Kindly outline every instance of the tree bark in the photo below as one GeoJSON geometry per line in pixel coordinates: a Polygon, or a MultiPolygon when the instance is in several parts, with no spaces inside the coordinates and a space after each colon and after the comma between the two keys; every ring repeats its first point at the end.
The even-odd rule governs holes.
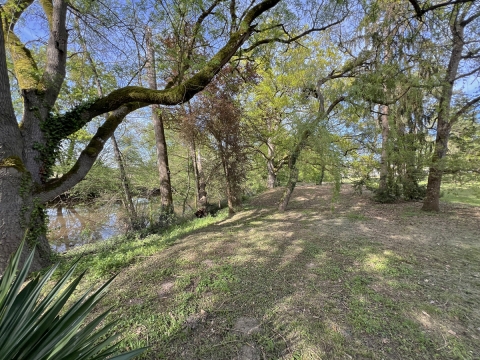
{"type": "Polygon", "coordinates": [[[298,180],[298,170],[296,166],[296,163],[299,152],[295,155],[292,155],[289,164],[289,178],[286,187],[279,205],[279,211],[285,211],[288,205],[290,199],[295,187],[298,180]]]}
{"type": "Polygon", "coordinates": [[[380,111],[379,122],[381,128],[382,142],[380,166],[379,192],[383,192],[387,190],[387,181],[389,168],[388,157],[388,145],[389,129],[388,110],[388,106],[384,105],[379,106],[380,111]]]}
{"type": "Polygon", "coordinates": [[[194,139],[192,139],[191,145],[193,165],[194,165],[194,171],[196,184],[197,194],[197,199],[196,204],[198,209],[206,210],[208,205],[208,201],[206,188],[206,184],[205,177],[203,171],[201,154],[200,149],[196,148],[194,139]]]}
{"type": "Polygon", "coordinates": [[[272,189],[276,187],[277,179],[277,173],[274,162],[275,150],[275,146],[272,142],[270,137],[267,140],[267,187],[268,189],[272,189]]]}
{"type": "Polygon", "coordinates": [[[456,4],[453,16],[455,19],[450,27],[453,38],[453,45],[445,78],[443,83],[441,96],[439,102],[439,109],[437,121],[437,130],[434,153],[429,171],[426,196],[421,210],[428,211],[434,211],[438,212],[440,209],[440,191],[443,173],[443,160],[447,154],[449,137],[452,124],[456,121],[456,118],[452,118],[450,114],[454,83],[462,57],[462,53],[464,46],[464,32],[465,24],[463,24],[464,19],[467,15],[467,11],[462,11],[462,7],[456,4]]]}
{"type": "MultiPolygon", "coordinates": [[[[36,214],[41,218],[43,214],[37,212],[42,211],[32,193],[33,184],[31,171],[36,169],[27,169],[23,147],[24,141],[16,119],[13,107],[8,76],[2,20],[0,15],[0,142],[0,275],[7,265],[10,254],[15,252],[25,235],[26,230],[36,224],[38,218],[32,219],[36,214]]],[[[44,234],[38,240],[38,248],[42,251],[36,251],[31,270],[37,270],[49,263],[50,248],[44,234]]],[[[29,240],[23,254],[23,260],[31,248],[36,244],[29,240]]],[[[42,224],[41,231],[46,227],[42,224]]]]}
{"type": "MultiPolygon", "coordinates": [[[[159,173],[161,204],[161,212],[166,215],[173,214],[174,210],[169,167],[166,140],[165,136],[163,120],[160,107],[157,105],[152,105],[152,120],[154,128],[157,157],[157,164],[159,173]]],[[[146,36],[147,48],[147,56],[148,60],[146,65],[148,76],[148,81],[150,89],[157,90],[157,86],[155,64],[155,55],[151,37],[152,35],[150,29],[147,28],[146,36]]]]}
{"type": "MultiPolygon", "coordinates": [[[[311,130],[308,128],[301,133],[300,138],[297,144],[292,151],[289,157],[289,162],[288,166],[289,172],[289,178],[278,208],[279,211],[285,211],[288,205],[291,196],[298,180],[298,170],[296,164],[301,152],[307,144],[307,141],[311,134],[311,130]]],[[[319,114],[318,123],[325,114],[319,114]]]]}

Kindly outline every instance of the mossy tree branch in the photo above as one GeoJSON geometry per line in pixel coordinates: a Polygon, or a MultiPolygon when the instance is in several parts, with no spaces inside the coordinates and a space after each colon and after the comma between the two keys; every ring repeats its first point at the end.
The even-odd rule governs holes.
{"type": "Polygon", "coordinates": [[[226,45],[215,54],[200,71],[179,85],[163,90],[153,90],[141,87],[131,86],[116,90],[104,97],[90,103],[84,104],[61,116],[47,118],[47,127],[55,130],[55,137],[59,141],[78,130],[95,117],[102,114],[110,113],[107,119],[97,132],[68,173],[59,178],[38,186],[36,193],[42,202],[49,200],[69,189],[81,180],[87,174],[107,140],[126,116],[131,112],[140,108],[151,104],[172,105],[180,104],[188,101],[196,94],[204,89],[221,69],[231,59],[252,33],[255,26],[251,24],[256,18],[276,5],[281,0],[265,0],[249,10],[240,25],[239,30],[231,34],[230,38],[226,45]]]}
{"type": "Polygon", "coordinates": [[[50,28],[51,28],[53,13],[53,5],[52,0],[41,0],[39,1],[43,9],[48,21],[50,28]]]}
{"type": "Polygon", "coordinates": [[[122,106],[118,109],[110,113],[82,152],[74,165],[68,172],[58,179],[54,179],[42,185],[39,185],[36,192],[40,201],[44,203],[52,199],[68,190],[84,178],[90,170],[107,141],[114,133],[116,129],[128,114],[140,108],[145,105],[138,103],[130,103],[122,106]]]}
{"type": "Polygon", "coordinates": [[[142,103],[143,106],[154,104],[169,106],[181,104],[190,100],[194,95],[203,90],[220,70],[232,57],[245,42],[252,33],[255,26],[251,24],[254,20],[264,12],[275,6],[281,0],[266,0],[251,9],[244,18],[237,32],[233,33],[226,45],[217,52],[206,64],[202,69],[179,85],[166,89],[160,90],[156,90],[135,86],[130,86],[115,90],[106,96],[90,103],[83,104],[60,116],[55,119],[58,129],[63,129],[62,137],[66,137],[70,135],[81,128],[95,117],[115,110],[128,103],[142,103]]]}
{"type": "Polygon", "coordinates": [[[23,90],[35,89],[39,81],[38,67],[30,51],[13,32],[15,25],[25,9],[33,3],[33,0],[16,1],[10,0],[4,5],[0,7],[2,19],[5,43],[10,53],[13,62],[15,74],[20,87],[23,90]]]}

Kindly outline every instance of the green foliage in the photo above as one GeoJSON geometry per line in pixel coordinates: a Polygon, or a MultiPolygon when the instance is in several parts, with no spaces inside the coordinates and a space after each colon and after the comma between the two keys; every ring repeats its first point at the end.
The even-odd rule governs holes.
{"type": "Polygon", "coordinates": [[[449,150],[445,167],[445,171],[463,182],[467,180],[477,181],[480,177],[480,125],[477,114],[473,114],[468,118],[462,118],[453,125],[449,145],[449,150]]]}
{"type": "Polygon", "coordinates": [[[20,359],[70,359],[74,360],[87,359],[131,359],[146,349],[140,349],[112,357],[119,349],[115,341],[118,336],[110,334],[116,322],[101,325],[110,310],[103,313],[84,325],[85,319],[104,296],[107,289],[113,278],[108,281],[89,296],[92,288],[88,289],[81,297],[66,308],[66,304],[71,298],[84,273],[70,281],[71,276],[75,270],[76,264],[72,266],[50,290],[45,293],[46,285],[58,266],[53,266],[43,275],[38,275],[24,285],[34,254],[33,250],[27,258],[23,267],[17,273],[24,244],[23,242],[16,253],[12,256],[3,276],[0,280],[0,360],[20,359]]]}
{"type": "Polygon", "coordinates": [[[70,194],[84,201],[89,199],[96,198],[103,196],[111,196],[117,194],[121,188],[117,173],[114,169],[108,166],[101,161],[96,161],[94,165],[83,181],[79,182],[70,192],[70,194]]]}

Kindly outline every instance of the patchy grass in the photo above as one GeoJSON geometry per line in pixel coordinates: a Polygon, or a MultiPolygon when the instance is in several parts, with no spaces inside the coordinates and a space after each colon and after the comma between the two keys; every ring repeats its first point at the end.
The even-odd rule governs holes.
{"type": "Polygon", "coordinates": [[[123,238],[91,248],[82,248],[63,257],[66,264],[83,252],[80,267],[89,268],[89,281],[95,283],[115,272],[120,272],[103,304],[103,308],[113,307],[111,318],[120,319],[116,329],[123,334],[122,347],[151,346],[142,358],[151,359],[477,359],[480,352],[480,208],[445,204],[442,212],[434,215],[420,212],[421,203],[374,204],[367,195],[354,195],[349,186],[344,186],[336,201],[332,201],[333,188],[326,186],[300,186],[293,194],[290,210],[278,214],[275,206],[282,189],[269,191],[254,199],[245,210],[230,218],[224,213],[215,218],[202,219],[177,227],[162,235],[151,235],[145,238],[123,238]],[[255,324],[248,328],[241,322],[255,324]]]}
{"type": "Polygon", "coordinates": [[[480,184],[475,182],[463,183],[451,181],[449,182],[442,182],[441,200],[452,203],[459,203],[471,205],[476,206],[480,206],[480,184]]]}

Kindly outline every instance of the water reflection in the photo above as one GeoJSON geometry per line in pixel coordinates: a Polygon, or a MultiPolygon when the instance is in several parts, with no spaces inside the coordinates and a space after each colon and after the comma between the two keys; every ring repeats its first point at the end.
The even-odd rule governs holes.
{"type": "Polygon", "coordinates": [[[52,249],[58,252],[64,252],[76,246],[82,245],[106,239],[124,232],[126,228],[121,211],[121,207],[117,205],[110,205],[106,207],[95,207],[77,206],[73,207],[59,206],[47,209],[47,213],[49,217],[49,239],[52,249]]]}

